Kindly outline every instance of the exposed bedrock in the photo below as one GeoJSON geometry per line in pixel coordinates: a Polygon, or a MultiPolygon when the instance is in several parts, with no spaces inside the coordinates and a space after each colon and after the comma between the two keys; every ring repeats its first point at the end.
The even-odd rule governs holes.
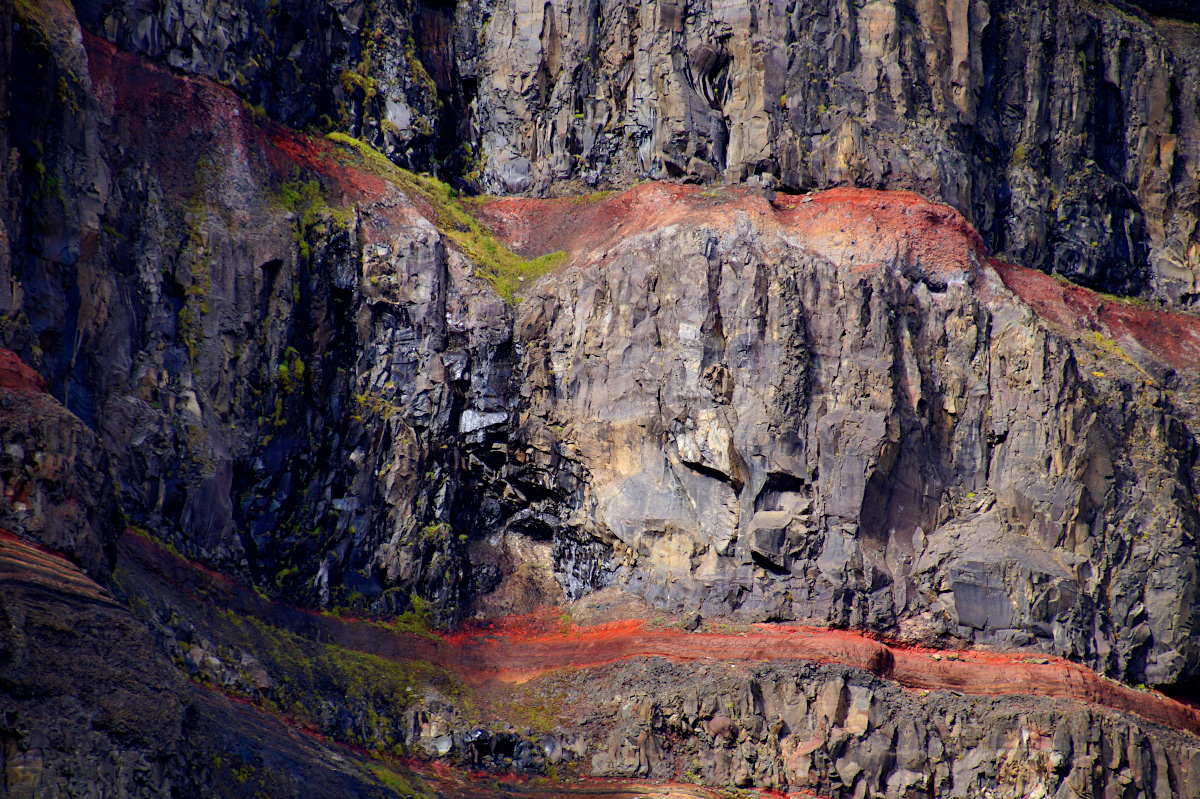
{"type": "Polygon", "coordinates": [[[219,79],[288,124],[318,123],[362,135],[401,163],[435,169],[488,193],[562,193],[565,188],[621,186],[642,178],[742,182],[791,190],[845,186],[911,189],[957,208],[977,227],[991,249],[1019,262],[1108,292],[1152,295],[1169,303],[1192,304],[1200,268],[1200,243],[1196,238],[1200,119],[1194,88],[1200,78],[1200,40],[1191,3],[1166,0],[1133,3],[988,0],[756,2],[742,3],[606,0],[472,2],[450,5],[403,0],[288,3],[280,6],[231,0],[196,8],[177,0],[158,4],[89,0],[80,5],[80,19],[95,34],[186,71],[219,79]]]}
{"type": "Polygon", "coordinates": [[[1191,796],[1196,790],[1200,753],[1193,741],[1064,702],[1034,705],[1018,700],[961,697],[944,691],[915,696],[860,673],[827,666],[797,666],[775,662],[732,671],[722,666],[691,667],[651,660],[601,668],[589,678],[592,689],[580,679],[571,696],[603,722],[609,733],[594,744],[593,775],[658,777],[670,775],[683,760],[685,773],[715,785],[815,791],[827,796],[1068,797],[1095,795],[1191,796]]]}
{"type": "MultiPolygon", "coordinates": [[[[40,372],[34,376],[54,400],[56,425],[14,417],[3,441],[4,521],[19,532],[89,562],[120,533],[121,520],[96,527],[92,505],[104,499],[115,512],[114,488],[129,525],[151,531],[208,564],[308,603],[338,602],[351,592],[392,610],[405,610],[413,592],[453,616],[488,570],[465,571],[465,542],[448,526],[470,446],[456,447],[465,396],[491,425],[508,417],[503,373],[492,366],[508,347],[511,313],[440,235],[393,183],[366,167],[355,151],[266,122],[226,89],[173,73],[80,32],[68,8],[47,2],[19,26],[14,47],[26,68],[13,70],[14,117],[39,121],[6,129],[13,146],[11,245],[1,249],[3,344],[40,372]],[[75,551],[79,525],[95,527],[85,551],[75,551]],[[377,580],[371,565],[386,562],[377,580]]],[[[18,401],[21,411],[43,400],[18,401]]]]}
{"type": "MultiPolygon", "coordinates": [[[[753,183],[792,190],[841,185],[910,189],[952,205],[976,225],[990,248],[1018,261],[1117,294],[1147,290],[1171,302],[1190,303],[1198,266],[1195,232],[1200,126],[1194,90],[1200,53],[1194,24],[1146,17],[1131,7],[1104,3],[955,1],[946,2],[690,3],[577,2],[537,4],[513,0],[496,4],[479,59],[479,95],[471,109],[485,160],[481,183],[490,192],[546,192],[558,181],[577,179],[595,185],[641,177],[753,183]]],[[[1169,14],[1168,4],[1155,4],[1152,13],[1169,14]]]]}
{"type": "MultiPolygon", "coordinates": [[[[436,211],[401,191],[406,178],[348,145],[296,133],[257,114],[226,88],[177,74],[79,31],[69,8],[47,2],[15,32],[14,67],[11,114],[37,123],[7,129],[18,156],[8,197],[10,241],[0,285],[4,344],[28,363],[103,451],[78,456],[101,472],[106,457],[126,518],[193,557],[296,602],[397,612],[425,599],[445,622],[576,599],[610,584],[671,611],[854,625],[906,638],[1032,647],[1077,658],[1126,681],[1177,685],[1198,672],[1195,412],[1198,341],[1194,318],[1115,301],[988,258],[986,242],[960,213],[910,194],[844,189],[771,201],[753,190],[647,184],[615,196],[553,201],[505,200],[481,206],[481,215],[520,252],[569,251],[566,268],[522,287],[519,305],[506,304],[438,230],[436,211]]],[[[11,473],[35,468],[7,449],[11,473]]]]}
{"type": "Polygon", "coordinates": [[[543,245],[573,247],[572,265],[541,282],[518,309],[519,386],[524,404],[516,438],[526,449],[522,464],[510,466],[518,486],[573,487],[560,526],[542,532],[577,555],[555,563],[569,597],[610,579],[670,610],[872,627],[906,637],[951,637],[1011,646],[1037,646],[1095,663],[1102,670],[1137,682],[1172,683],[1196,672],[1195,444],[1186,420],[1190,417],[1195,371],[1174,372],[1131,335],[1068,332],[1046,323],[1005,288],[974,233],[954,211],[911,196],[831,191],[812,200],[774,206],[753,195],[707,197],[705,193],[649,185],[583,210],[569,203],[497,202],[484,213],[522,244],[522,216],[543,245]],[[561,540],[601,541],[611,548],[602,569],[582,575],[579,552],[561,540]]]}

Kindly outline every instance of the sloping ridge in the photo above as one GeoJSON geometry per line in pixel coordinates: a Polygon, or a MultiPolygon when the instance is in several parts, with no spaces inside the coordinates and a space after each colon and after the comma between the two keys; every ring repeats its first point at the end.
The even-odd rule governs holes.
{"type": "MultiPolygon", "coordinates": [[[[641,619],[549,632],[525,618],[495,620],[489,627],[442,636],[424,636],[389,630],[382,625],[312,613],[262,599],[251,590],[199,569],[150,540],[130,534],[121,540],[121,555],[137,564],[141,573],[174,587],[180,596],[196,592],[212,597],[234,612],[254,616],[306,636],[392,660],[421,660],[448,668],[469,682],[499,681],[520,682],[560,668],[588,668],[632,658],[659,657],[675,660],[761,661],[787,659],[840,664],[861,669],[914,690],[950,690],[966,694],[1054,697],[1071,699],[1130,714],[1200,737],[1200,709],[1153,691],[1138,690],[1107,679],[1066,659],[1041,657],[1033,653],[954,652],[907,646],[845,630],[774,624],[753,625],[746,634],[688,633],[673,627],[651,628],[641,619]]],[[[8,554],[12,548],[29,546],[6,538],[0,541],[0,553],[8,554]]]]}

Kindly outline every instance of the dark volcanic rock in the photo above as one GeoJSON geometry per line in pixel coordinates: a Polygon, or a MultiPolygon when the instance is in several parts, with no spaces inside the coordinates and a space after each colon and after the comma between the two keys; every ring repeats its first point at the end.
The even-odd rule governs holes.
{"type": "MultiPolygon", "coordinates": [[[[746,182],[794,191],[841,185],[911,189],[957,208],[979,229],[989,247],[1023,264],[1057,272],[1082,284],[1118,293],[1149,291],[1170,302],[1190,303],[1197,266],[1195,244],[1196,163],[1200,141],[1195,94],[1200,43],[1194,24],[1149,19],[1126,6],[1041,0],[1037,2],[847,3],[836,0],[798,4],[632,3],[616,2],[497,5],[484,38],[474,115],[485,161],[481,181],[488,192],[546,192],[567,179],[598,187],[643,178],[746,182]]],[[[1171,4],[1159,3],[1149,10],[1166,14],[1171,4]]]]}
{"type": "Polygon", "coordinates": [[[227,1],[194,12],[184,3],[89,2],[79,8],[85,28],[185,71],[222,80],[291,125],[317,120],[361,135],[404,164],[436,167],[490,193],[561,193],[563,186],[622,186],[643,178],[738,182],[792,191],[843,185],[914,190],[957,208],[980,230],[990,248],[1013,259],[1104,291],[1151,294],[1169,303],[1191,304],[1199,262],[1195,235],[1200,122],[1193,89],[1200,78],[1200,40],[1191,3],[1169,0],[1127,4],[994,0],[858,4],[835,0],[791,5],[768,0],[729,7],[711,3],[566,2],[540,6],[516,0],[456,5],[400,1],[266,4],[227,1]]]}
{"type": "MultiPolygon", "coordinates": [[[[678,773],[672,747],[690,746],[692,775],[718,785],[803,786],[835,794],[1185,795],[1197,785],[1195,741],[1071,702],[911,695],[857,672],[797,667],[680,694],[680,666],[633,678],[618,667],[585,673],[568,711],[595,712],[574,731],[483,730],[446,696],[410,698],[406,672],[377,693],[329,677],[383,668],[311,638],[281,656],[246,607],[327,629],[304,609],[349,607],[417,626],[589,601],[597,591],[703,622],[804,620],[936,645],[1018,648],[1075,658],[1116,679],[1188,689],[1200,673],[1197,479],[1200,325],[1193,317],[1112,299],[991,258],[989,249],[1090,286],[1190,304],[1196,265],[1197,33],[1191,22],[1148,17],[1135,6],[1057,2],[647,4],[212,3],[82,2],[47,1],[0,8],[0,343],[16,357],[0,353],[0,522],[6,572],[0,576],[0,747],[8,788],[197,794],[232,781],[254,794],[287,771],[281,794],[365,794],[376,780],[323,744],[185,681],[182,674],[265,706],[307,684],[306,723],[343,742],[522,773],[587,762],[596,774],[653,777],[678,773]],[[613,196],[487,202],[470,206],[526,257],[565,250],[567,266],[547,275],[525,262],[502,297],[482,256],[492,244],[444,188],[402,172],[357,140],[297,132],[278,121],[352,130],[404,164],[442,164],[469,187],[538,195],[666,177],[613,196]],[[176,589],[120,584],[109,572],[114,543],[126,524],[242,584],[165,603],[176,589]]],[[[350,645],[372,651],[379,627],[347,624],[350,645]]]]}
{"type": "Polygon", "coordinates": [[[805,202],[755,192],[648,187],[600,201],[492,204],[483,211],[519,251],[570,250],[573,265],[527,290],[515,316],[425,217],[438,217],[351,150],[301,136],[258,118],[224,89],[178,77],[93,38],[73,39],[66,11],[23,34],[59,66],[18,93],[29,108],[59,72],[80,109],[25,134],[62,190],[66,206],[32,193],[53,214],[22,217],[7,342],[46,375],[49,389],[100,436],[129,518],[191,555],[302,602],[402,611],[423,597],[447,620],[574,599],[614,581],[664,609],[760,619],[808,618],[922,639],[1033,646],[1076,657],[1129,681],[1170,684],[1197,670],[1193,410],[1197,364],[1188,321],[1125,321],[1105,304],[1042,321],[1004,287],[979,236],[955,211],[907,196],[834,191],[805,202]]]}
{"type": "Polygon", "coordinates": [[[151,797],[277,797],[366,795],[380,787],[350,751],[338,752],[255,709],[238,706],[212,690],[193,685],[160,653],[146,628],[104,590],[67,561],[0,533],[0,613],[5,633],[0,640],[0,768],[6,797],[121,794],[151,797]]]}
{"type": "MultiPolygon", "coordinates": [[[[1134,682],[1168,683],[1188,679],[1200,665],[1195,628],[1197,578],[1193,416],[1197,352],[1193,344],[1168,356],[1148,329],[1132,335],[1101,302],[1093,332],[1081,333],[1042,322],[999,280],[977,236],[954,211],[906,195],[837,191],[774,206],[753,195],[647,186],[597,204],[498,202],[484,211],[518,246],[567,247],[574,255],[571,267],[543,281],[520,307],[516,331],[526,411],[515,438],[530,442],[524,464],[511,463],[509,480],[557,487],[563,540],[601,540],[613,548],[603,571],[660,608],[709,616],[736,612],[752,620],[801,619],[890,630],[902,636],[1036,647],[1077,657],[1134,682]],[[552,458],[529,458],[553,434],[552,458]]],[[[1177,320],[1195,335],[1196,321],[1162,314],[1162,328],[1177,320]]]]}

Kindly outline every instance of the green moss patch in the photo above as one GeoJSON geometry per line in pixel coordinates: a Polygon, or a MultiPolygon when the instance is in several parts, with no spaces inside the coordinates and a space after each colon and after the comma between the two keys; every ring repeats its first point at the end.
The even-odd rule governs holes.
{"type": "Polygon", "coordinates": [[[510,303],[520,302],[520,290],[563,264],[569,256],[564,252],[550,253],[534,259],[524,259],[510,251],[481,223],[467,211],[464,204],[449,185],[429,176],[413,174],[394,165],[386,157],[364,142],[341,133],[330,133],[328,139],[352,149],[371,171],[393,182],[411,199],[420,201],[432,208],[432,221],[444,237],[477,265],[479,275],[489,282],[501,297],[510,303]]]}

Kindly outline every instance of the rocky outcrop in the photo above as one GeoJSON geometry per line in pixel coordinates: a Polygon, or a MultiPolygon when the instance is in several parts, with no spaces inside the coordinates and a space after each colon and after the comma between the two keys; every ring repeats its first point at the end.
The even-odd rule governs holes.
{"type": "Polygon", "coordinates": [[[780,790],[808,790],[835,797],[864,796],[897,797],[918,795],[1023,797],[1040,796],[1081,797],[1109,793],[1154,796],[1189,796],[1196,791],[1197,750],[1193,741],[1066,704],[1044,704],[1036,709],[1006,699],[969,699],[942,691],[918,696],[895,691],[879,681],[832,667],[796,667],[773,663],[748,669],[704,666],[697,669],[651,660],[614,666],[598,681],[605,687],[591,692],[581,683],[571,693],[611,728],[591,759],[593,775],[665,777],[683,765],[684,773],[710,784],[780,790]]]}
{"type": "Polygon", "coordinates": [[[181,1],[157,4],[87,0],[76,7],[83,27],[128,51],[142,54],[190,74],[210,78],[230,87],[265,114],[296,127],[315,125],[367,136],[403,165],[427,167],[454,150],[455,120],[464,105],[463,88],[452,57],[451,15],[438,3],[349,0],[265,4],[239,0],[198,5],[181,1]]]}
{"type": "Polygon", "coordinates": [[[954,206],[979,229],[989,247],[1015,260],[1114,293],[1150,292],[1170,302],[1190,303],[1196,271],[1195,215],[1198,132],[1193,92],[1198,51],[1194,25],[1142,16],[1127,6],[1057,2],[817,3],[792,8],[770,2],[726,7],[707,3],[523,4],[516,0],[495,7],[478,61],[479,93],[471,112],[485,161],[481,182],[487,192],[545,192],[562,180],[601,186],[646,177],[777,185],[793,191],[841,185],[911,189],[954,206]]]}
{"type": "MultiPolygon", "coordinates": [[[[1003,646],[1033,646],[1076,657],[1135,682],[1169,683],[1190,676],[1198,666],[1192,601],[1196,576],[1192,482],[1195,446],[1188,428],[1194,393],[1195,323],[1185,317],[1159,316],[1186,329],[1184,350],[1165,351],[1147,327],[1117,326],[1083,334],[1040,321],[994,272],[979,239],[956,212],[905,195],[831,191],[797,203],[649,185],[597,204],[498,202],[484,210],[516,246],[569,248],[572,266],[540,283],[521,306],[517,327],[525,408],[516,441],[554,456],[510,466],[522,481],[561,487],[560,472],[587,475],[573,490],[529,505],[560,517],[555,539],[605,542],[610,578],[667,610],[872,627],[923,640],[963,639],[1003,646]]],[[[572,566],[559,561],[560,580],[570,586],[572,566]]]]}
{"type": "MultiPolygon", "coordinates": [[[[1195,790],[1200,712],[1156,693],[1119,686],[1071,664],[1037,657],[893,647],[850,633],[792,626],[707,624],[694,634],[664,623],[617,622],[582,628],[551,614],[517,618],[440,638],[393,626],[307,614],[267,601],[253,591],[195,567],[144,538],[123,540],[121,581],[134,587],[159,644],[201,680],[265,707],[285,707],[294,719],[337,741],[498,774],[686,779],[714,786],[816,791],[827,796],[909,796],[915,791],[938,795],[1079,796],[1126,790],[1148,796],[1190,796],[1195,790]],[[380,690],[401,674],[399,691],[380,690]]],[[[569,782],[552,786],[564,796],[586,788],[569,782]]]]}
{"type": "MultiPolygon", "coordinates": [[[[1195,785],[1192,739],[1066,699],[919,697],[880,681],[888,677],[885,644],[863,670],[773,663],[760,673],[801,688],[764,688],[762,724],[716,697],[740,687],[696,686],[695,701],[671,691],[675,665],[628,711],[606,711],[561,732],[477,732],[451,688],[409,696],[411,657],[448,665],[429,636],[395,638],[366,622],[344,625],[286,604],[447,625],[568,602],[586,610],[597,592],[688,618],[851,627],[904,644],[1059,655],[1124,681],[1183,692],[1200,671],[1195,430],[1200,328],[1194,317],[1099,295],[990,255],[992,249],[1082,282],[1189,303],[1193,254],[1193,110],[1171,87],[1187,80],[1193,28],[1131,9],[1042,4],[1000,11],[982,3],[725,9],[463,6],[396,22],[401,11],[344,5],[21,4],[0,59],[11,66],[0,222],[0,527],[64,555],[114,591],[112,596],[56,556],[33,548],[70,606],[38,617],[29,596],[6,595],[5,614],[33,621],[30,641],[75,612],[87,622],[49,650],[58,666],[35,675],[31,660],[6,655],[5,702],[46,725],[79,701],[78,735],[47,741],[6,731],[6,769],[24,775],[26,752],[53,750],[55,775],[109,756],[156,758],[148,791],[180,778],[210,785],[229,751],[286,752],[267,772],[334,757],[300,733],[248,744],[258,711],[186,698],[221,691],[377,752],[453,758],[475,767],[655,776],[674,768],[672,746],[695,754],[697,779],[848,794],[915,790],[1162,793],[1195,785]],[[336,123],[415,163],[456,118],[486,158],[458,184],[553,194],[582,184],[621,185],[643,174],[677,179],[572,199],[481,201],[469,206],[518,256],[504,251],[445,185],[397,169],[362,140],[295,132],[320,109],[347,105],[336,123]],[[223,586],[183,601],[177,576],[116,564],[113,543],[126,525],[225,575],[223,586]],[[97,710],[125,676],[165,715],[143,738],[117,739],[97,710]],[[949,206],[906,192],[834,188],[838,184],[910,187],[949,206]],[[384,43],[422,30],[403,57],[384,43]]],[[[623,682],[622,667],[586,663],[569,709],[623,682]]],[[[346,794],[374,781],[358,771],[316,769],[346,794]]]]}
{"type": "MultiPolygon", "coordinates": [[[[491,203],[480,212],[520,252],[570,251],[570,267],[526,288],[515,315],[448,240],[442,213],[412,180],[353,145],[310,139],[258,118],[226,90],[177,77],[91,37],[74,37],[25,31],[48,50],[78,107],[41,131],[48,173],[69,199],[58,214],[23,217],[24,252],[14,264],[8,344],[46,375],[48,388],[100,436],[130,520],[189,554],[295,600],[402,612],[421,596],[446,620],[574,599],[614,583],[665,609],[865,627],[916,640],[1030,646],[1077,658],[1121,679],[1167,685],[1189,678],[1200,665],[1194,630],[1196,580],[1193,417],[1196,359],[1191,319],[1074,295],[1070,302],[1028,289],[1030,307],[1008,289],[971,224],[953,210],[909,195],[839,191],[773,201],[746,190],[646,186],[616,197],[491,203]]],[[[44,97],[46,83],[30,82],[22,97],[44,97]]],[[[1019,292],[1025,272],[1002,268],[1019,292]]]]}
{"type": "Polygon", "coordinates": [[[793,8],[767,2],[729,8],[709,3],[529,3],[515,0],[453,7],[419,3],[291,3],[286,9],[232,1],[195,10],[185,4],[83,3],[79,15],[88,29],[128,49],[231,85],[273,116],[297,125],[317,120],[364,137],[405,165],[434,168],[470,187],[493,193],[562,192],[564,186],[622,186],[642,178],[751,183],[795,191],[843,185],[914,190],[952,205],[979,229],[990,248],[1024,264],[1111,292],[1153,295],[1166,303],[1190,305],[1197,291],[1196,179],[1200,128],[1192,91],[1200,73],[1200,45],[1186,2],[1013,4],[1007,0],[856,4],[832,0],[793,8]]]}
{"type": "Polygon", "coordinates": [[[0,485],[4,494],[0,506],[0,528],[40,543],[70,558],[98,579],[107,573],[115,548],[115,541],[123,526],[107,456],[93,432],[46,393],[42,379],[8,351],[0,350],[0,439],[5,443],[0,458],[0,485]]]}
{"type": "MultiPolygon", "coordinates": [[[[510,314],[395,185],[390,165],[372,167],[354,147],[304,137],[263,119],[225,89],[176,76],[80,32],[68,10],[24,23],[19,44],[54,67],[15,76],[22,114],[44,101],[56,111],[14,137],[34,203],[21,218],[21,239],[5,282],[6,344],[45,375],[47,390],[90,430],[69,457],[91,459],[97,481],[106,474],[106,452],[128,520],[210,563],[309,602],[343,602],[350,593],[401,611],[415,592],[452,617],[474,585],[488,585],[489,572],[464,569],[465,546],[449,525],[461,488],[458,446],[462,397],[469,394],[491,425],[508,417],[488,367],[510,314]],[[51,102],[56,91],[75,105],[51,102]]],[[[109,545],[121,526],[114,523],[105,532],[109,545]]]]}
{"type": "Polygon", "coordinates": [[[0,613],[6,634],[0,641],[0,787],[10,797],[135,795],[149,797],[347,796],[381,790],[379,778],[349,750],[339,752],[320,741],[302,736],[266,713],[231,701],[210,690],[190,685],[160,652],[146,628],[118,600],[65,559],[0,532],[0,613]]]}

